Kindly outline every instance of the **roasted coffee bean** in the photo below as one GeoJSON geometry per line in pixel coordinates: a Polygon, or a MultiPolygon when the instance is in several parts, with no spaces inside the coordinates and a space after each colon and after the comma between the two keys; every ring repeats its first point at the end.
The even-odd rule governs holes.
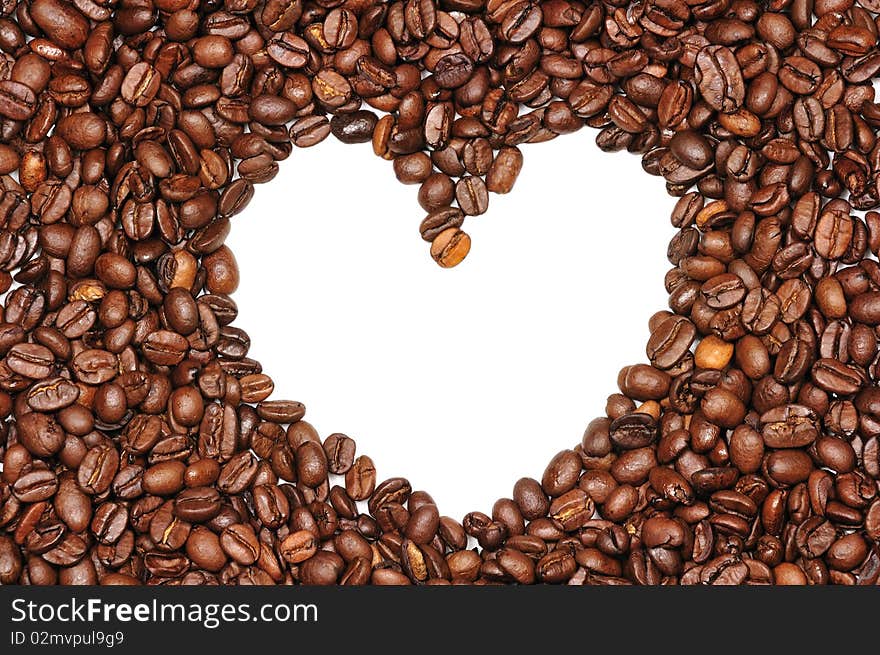
{"type": "Polygon", "coordinates": [[[772,409],[761,416],[762,434],[765,444],[771,448],[798,448],[807,446],[814,442],[819,435],[815,414],[807,407],[796,405],[788,405],[772,409]]]}
{"type": "Polygon", "coordinates": [[[460,179],[456,185],[455,190],[455,196],[461,210],[465,215],[474,216],[479,215],[486,212],[488,208],[488,194],[486,185],[482,178],[473,176],[467,176],[460,179]]]}
{"type": "Polygon", "coordinates": [[[195,526],[190,532],[185,545],[186,553],[194,565],[211,572],[219,572],[227,562],[227,558],[220,545],[219,538],[214,532],[202,526],[195,526]]]}
{"type": "Polygon", "coordinates": [[[431,247],[431,254],[434,259],[442,267],[446,268],[453,267],[461,263],[468,253],[470,249],[470,237],[463,231],[453,227],[445,229],[434,237],[431,247]]]}
{"type": "Polygon", "coordinates": [[[32,412],[23,415],[18,420],[17,426],[20,443],[26,448],[28,452],[37,457],[48,457],[56,454],[63,448],[65,441],[65,435],[63,429],[52,416],[38,412],[32,412]]]}
{"type": "Polygon", "coordinates": [[[739,108],[745,99],[745,87],[741,70],[734,54],[730,49],[722,45],[714,45],[702,49],[697,55],[694,68],[700,91],[707,104],[717,111],[730,112],[739,108]]]}
{"type": "Polygon", "coordinates": [[[363,110],[359,111],[334,115],[330,122],[330,129],[334,136],[344,143],[365,143],[371,140],[377,120],[376,116],[371,112],[363,110]]]}
{"type": "MultiPolygon", "coordinates": [[[[37,412],[51,412],[60,410],[73,404],[79,396],[81,389],[65,378],[50,378],[33,384],[27,394],[27,402],[30,407],[37,412]]],[[[19,422],[19,430],[23,429],[19,422]]]]}
{"type": "Polygon", "coordinates": [[[314,534],[306,530],[299,530],[288,535],[280,545],[281,553],[282,557],[290,564],[298,564],[308,560],[316,554],[318,547],[318,542],[314,534]]]}
{"type": "Polygon", "coordinates": [[[296,120],[292,125],[289,132],[292,143],[298,147],[311,147],[323,141],[331,132],[331,127],[329,122],[326,117],[316,116],[308,116],[296,120]]]}
{"type": "Polygon", "coordinates": [[[651,415],[642,413],[632,413],[623,415],[611,423],[609,433],[612,443],[619,448],[627,450],[642,448],[654,442],[657,436],[657,423],[651,415]]]}
{"type": "Polygon", "coordinates": [[[36,0],[30,8],[30,15],[32,19],[46,34],[51,40],[62,48],[77,49],[84,45],[89,34],[89,24],[87,20],[73,5],[56,0],[36,0]]]}
{"type": "Polygon", "coordinates": [[[15,498],[24,503],[35,503],[47,500],[55,494],[59,485],[57,476],[51,470],[41,469],[34,469],[29,467],[21,471],[12,486],[11,491],[15,498]]]}
{"type": "Polygon", "coordinates": [[[439,86],[447,89],[460,87],[469,79],[473,71],[473,63],[469,57],[464,53],[448,54],[440,59],[435,66],[434,71],[434,78],[439,86]]]}
{"type": "Polygon", "coordinates": [[[420,226],[420,231],[423,239],[430,242],[434,240],[440,234],[448,229],[460,227],[464,220],[463,212],[457,208],[450,207],[443,209],[439,209],[428,214],[422,222],[420,226]]]}
{"type": "Polygon", "coordinates": [[[116,474],[119,464],[119,454],[115,449],[109,446],[96,446],[87,452],[80,463],[77,472],[77,481],[81,489],[88,494],[99,495],[108,489],[116,474]]]}
{"type": "Polygon", "coordinates": [[[266,50],[269,57],[281,65],[291,68],[302,68],[308,63],[309,49],[308,44],[301,38],[289,32],[285,32],[277,38],[270,40],[267,45],[266,50]]]}
{"type": "Polygon", "coordinates": [[[174,500],[174,514],[180,518],[190,523],[203,523],[209,521],[218,515],[222,508],[221,499],[217,490],[211,487],[196,487],[183,490],[174,500]]]}
{"type": "Polygon", "coordinates": [[[24,84],[4,79],[0,84],[0,115],[14,121],[24,121],[30,119],[36,111],[37,101],[34,92],[24,84]]]}
{"type": "Polygon", "coordinates": [[[697,333],[695,326],[691,321],[680,317],[670,316],[653,331],[647,345],[647,354],[652,363],[659,368],[667,369],[673,367],[685,356],[696,337],[697,333]]]}
{"type": "Polygon", "coordinates": [[[702,285],[701,290],[705,297],[707,305],[713,309],[725,309],[735,305],[744,299],[746,292],[745,286],[741,279],[737,276],[732,274],[722,274],[713,277],[707,281],[702,285]]]}
{"type": "Polygon", "coordinates": [[[353,465],[355,458],[356,446],[354,440],[342,434],[336,433],[330,435],[324,442],[323,446],[325,453],[329,472],[338,475],[344,475],[353,465]]]}

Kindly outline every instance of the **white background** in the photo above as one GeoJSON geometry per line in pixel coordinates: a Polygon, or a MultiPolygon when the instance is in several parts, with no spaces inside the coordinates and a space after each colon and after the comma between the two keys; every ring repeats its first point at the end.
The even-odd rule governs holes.
{"type": "Polygon", "coordinates": [[[490,196],[489,212],[464,223],[474,242],[469,257],[454,270],[439,269],[417,231],[424,214],[416,200],[417,186],[402,186],[394,177],[391,164],[374,156],[369,145],[343,145],[331,137],[314,148],[294,151],[274,180],[257,188],[254,200],[234,221],[229,242],[241,265],[242,283],[234,297],[241,311],[236,324],[252,337],[251,356],[260,360],[277,387],[274,397],[304,401],[308,419],[323,436],[341,431],[357,439],[358,451],[372,456],[380,480],[398,474],[432,494],[443,514],[459,518],[475,508],[489,513],[496,498],[510,496],[514,482],[524,475],[539,479],[547,462],[558,450],[578,444],[588,421],[601,414],[622,365],[646,361],[647,320],[654,311],[667,307],[662,278],[670,266],[664,254],[673,230],[668,219],[674,200],[666,194],[662,181],[642,172],[638,155],[601,153],[591,129],[525,148],[525,166],[511,194],[490,196]]]}

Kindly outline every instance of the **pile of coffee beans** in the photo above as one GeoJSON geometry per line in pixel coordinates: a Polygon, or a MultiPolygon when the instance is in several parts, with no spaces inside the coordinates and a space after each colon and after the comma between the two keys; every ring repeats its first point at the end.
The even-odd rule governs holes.
{"type": "Polygon", "coordinates": [[[880,70],[878,0],[396,0],[0,0],[0,374],[0,581],[4,584],[532,584],[877,584],[880,573],[880,269],[879,108],[871,82],[880,70]],[[471,246],[462,220],[487,212],[489,194],[510,192],[522,165],[521,144],[543,142],[585,126],[597,128],[600,149],[640,153],[645,171],[662,177],[676,201],[666,283],[670,309],[651,316],[647,360],[622,369],[603,416],[589,424],[580,444],[555,456],[539,480],[524,477],[489,513],[471,512],[461,522],[441,515],[432,498],[402,478],[379,479],[372,460],[342,433],[320,438],[299,402],[271,399],[273,381],[249,355],[250,338],[234,324],[238,268],[224,241],[235,217],[296,147],[313,146],[331,134],[345,143],[369,142],[404,184],[419,184],[418,201],[428,214],[419,227],[434,259],[445,268],[461,262],[471,246]]]}

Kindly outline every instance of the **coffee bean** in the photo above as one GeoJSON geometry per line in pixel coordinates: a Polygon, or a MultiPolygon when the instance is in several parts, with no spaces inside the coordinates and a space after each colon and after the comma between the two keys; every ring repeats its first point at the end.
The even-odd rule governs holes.
{"type": "Polygon", "coordinates": [[[76,49],[84,45],[89,33],[89,24],[86,19],[73,5],[56,0],[35,0],[30,9],[30,15],[34,22],[46,33],[49,38],[63,48],[76,49]]]}
{"type": "Polygon", "coordinates": [[[202,526],[195,526],[190,533],[185,544],[185,551],[193,563],[201,568],[211,572],[219,572],[227,562],[227,558],[220,545],[219,537],[212,531],[202,526]]]}
{"type": "Polygon", "coordinates": [[[420,226],[420,231],[423,239],[430,242],[435,240],[440,234],[449,229],[460,227],[465,219],[463,213],[459,208],[449,207],[443,209],[439,209],[432,212],[425,217],[420,226]]]}
{"type": "Polygon", "coordinates": [[[880,324],[880,292],[866,292],[858,295],[853,299],[850,305],[850,313],[853,320],[873,326],[880,324]]]}
{"type": "Polygon", "coordinates": [[[315,487],[321,484],[325,479],[328,472],[327,463],[327,459],[321,444],[311,441],[307,441],[296,448],[297,474],[297,479],[306,486],[315,487]]]}
{"type": "Polygon", "coordinates": [[[40,379],[48,377],[53,372],[54,356],[49,349],[41,345],[24,343],[14,345],[6,355],[6,365],[14,372],[31,379],[40,379]]]}
{"type": "Polygon", "coordinates": [[[779,484],[792,485],[806,480],[812,468],[812,463],[808,455],[799,450],[779,450],[768,455],[764,465],[770,478],[779,484]]]}
{"type": "Polygon", "coordinates": [[[222,508],[220,495],[215,488],[209,487],[193,487],[180,492],[174,500],[174,514],[185,521],[192,523],[203,523],[209,521],[218,515],[222,508]]]}
{"type": "Polygon", "coordinates": [[[705,295],[708,306],[714,309],[725,309],[733,306],[740,302],[745,297],[746,291],[745,287],[742,281],[738,276],[729,273],[715,276],[703,284],[701,291],[705,295]]]}
{"type": "Polygon", "coordinates": [[[657,437],[657,424],[651,415],[640,413],[629,413],[616,419],[610,424],[609,433],[612,443],[619,448],[627,450],[641,448],[651,444],[657,437]]]}
{"type": "Polygon", "coordinates": [[[100,543],[108,545],[116,543],[122,536],[127,526],[128,520],[128,511],[126,505],[120,503],[108,502],[99,506],[94,515],[91,524],[91,528],[93,533],[100,543]]]}
{"type": "MultiPolygon", "coordinates": [[[[300,567],[299,577],[302,584],[307,585],[331,585],[336,583],[343,569],[344,562],[337,554],[326,551],[320,551],[304,562],[300,567]]],[[[402,584],[396,577],[391,584],[402,584]]],[[[398,574],[402,579],[407,580],[402,574],[398,574]]],[[[374,577],[378,571],[374,571],[374,577]]]]}
{"type": "Polygon", "coordinates": [[[706,102],[715,110],[726,112],[734,111],[740,107],[745,98],[745,88],[740,67],[733,52],[728,48],[722,45],[713,45],[702,49],[697,55],[695,63],[695,70],[697,82],[700,90],[706,102]]]}
{"type": "Polygon", "coordinates": [[[482,214],[486,212],[488,208],[488,193],[484,180],[479,177],[467,176],[460,179],[455,187],[455,197],[463,213],[470,216],[474,216],[482,214]]]}
{"type": "Polygon", "coordinates": [[[289,534],[281,544],[281,553],[284,559],[291,564],[297,564],[306,561],[316,554],[318,545],[317,540],[313,534],[306,530],[301,530],[289,534]]]}
{"type": "Polygon", "coordinates": [[[18,500],[24,503],[35,503],[49,499],[54,495],[58,488],[58,478],[51,470],[30,468],[21,472],[12,486],[12,493],[18,500]]]}
{"type": "Polygon", "coordinates": [[[159,365],[175,365],[181,362],[185,355],[188,344],[185,338],[174,332],[163,330],[158,330],[148,335],[143,345],[144,356],[150,361],[159,365]]]}
{"type": "Polygon", "coordinates": [[[165,501],[153,515],[149,523],[149,535],[160,551],[168,552],[177,550],[184,546],[193,527],[173,514],[173,501],[165,501]]]}
{"type": "Polygon", "coordinates": [[[108,351],[96,349],[89,349],[83,351],[72,360],[72,368],[78,380],[87,384],[96,385],[109,381],[116,375],[118,363],[116,357],[108,351]]]}
{"type": "Polygon", "coordinates": [[[181,490],[184,484],[183,479],[185,466],[182,462],[174,460],[157,463],[145,470],[142,479],[142,485],[145,492],[161,496],[170,496],[181,490]]]}
{"type": "Polygon", "coordinates": [[[128,72],[122,82],[121,89],[122,97],[128,102],[137,106],[144,106],[150,103],[159,91],[161,80],[156,70],[146,62],[141,62],[134,65],[128,72]]]}
{"type": "Polygon", "coordinates": [[[90,112],[79,112],[61,119],[58,124],[56,132],[71,148],[78,150],[90,150],[98,147],[105,141],[107,133],[106,122],[97,114],[90,112]]]}
{"type": "Polygon", "coordinates": [[[745,417],[747,410],[746,406],[735,393],[719,387],[713,387],[703,397],[700,407],[707,420],[726,428],[733,428],[739,425],[745,417]]]}
{"type": "Polygon", "coordinates": [[[227,493],[240,493],[250,486],[257,474],[258,464],[253,455],[248,452],[242,452],[235,456],[222,467],[217,484],[219,489],[227,493]]]}
{"type": "Polygon", "coordinates": [[[254,120],[265,125],[282,125],[292,120],[296,113],[296,107],[293,102],[285,98],[266,94],[256,97],[251,102],[248,109],[249,117],[254,120]]]}
{"type": "Polygon", "coordinates": [[[36,111],[36,96],[30,88],[23,84],[9,80],[2,80],[0,84],[0,115],[11,120],[22,121],[30,119],[36,111]]]}
{"type": "Polygon", "coordinates": [[[330,121],[330,130],[336,138],[345,143],[363,143],[368,142],[372,139],[373,131],[378,120],[374,113],[364,110],[360,110],[355,112],[335,114],[330,121]]]}
{"type": "Polygon", "coordinates": [[[486,178],[487,190],[494,193],[503,194],[510,193],[522,169],[523,159],[521,151],[515,147],[505,147],[500,149],[489,169],[486,178]]]}
{"type": "Polygon", "coordinates": [[[659,325],[656,331],[653,331],[647,345],[647,354],[652,363],[659,368],[671,368],[685,356],[696,337],[696,329],[691,321],[678,317],[672,316],[659,325]]]}
{"type": "Polygon", "coordinates": [[[259,555],[260,548],[258,540],[250,526],[242,524],[231,524],[223,530],[220,536],[220,544],[222,549],[230,558],[243,565],[249,565],[254,563],[259,555]]]}
{"type": "Polygon", "coordinates": [[[818,65],[805,57],[793,56],[787,58],[783,61],[779,71],[779,80],[789,90],[798,95],[806,95],[813,92],[818,85],[821,73],[818,65]]]}
{"type": "Polygon", "coordinates": [[[464,53],[448,54],[440,59],[435,66],[434,73],[434,78],[440,87],[448,89],[460,87],[469,79],[473,71],[473,63],[469,57],[464,53]]]}
{"type": "Polygon", "coordinates": [[[304,40],[288,32],[286,32],[279,37],[270,40],[267,45],[266,51],[269,57],[281,65],[290,68],[301,68],[305,66],[308,61],[309,49],[308,45],[304,40]]]}
{"type": "Polygon", "coordinates": [[[545,493],[552,497],[558,497],[575,486],[581,467],[581,460],[574,451],[566,450],[558,453],[546,468],[541,482],[541,486],[545,493]]]}
{"type": "Polygon", "coordinates": [[[456,228],[448,228],[436,235],[431,245],[431,255],[442,267],[447,268],[453,267],[459,264],[467,255],[470,249],[470,237],[464,232],[456,228]]]}
{"type": "MultiPolygon", "coordinates": [[[[301,420],[304,415],[305,407],[300,403],[295,401],[279,400],[265,401],[257,405],[257,413],[265,420],[269,420],[280,423],[294,423],[301,420]]],[[[303,422],[304,427],[309,425],[303,422]]]]}
{"type": "Polygon", "coordinates": [[[36,383],[29,390],[27,396],[27,404],[37,412],[51,412],[60,410],[73,404],[79,396],[80,390],[76,385],[64,378],[51,378],[36,383]]]}
{"type": "Polygon", "coordinates": [[[64,429],[49,415],[38,412],[32,412],[19,417],[17,424],[19,432],[19,438],[22,445],[32,454],[38,457],[46,457],[54,455],[62,449],[65,441],[64,429]]]}
{"type": "Polygon", "coordinates": [[[94,495],[99,495],[108,489],[118,469],[119,464],[118,453],[112,448],[108,446],[96,446],[87,452],[80,463],[77,473],[77,481],[81,489],[86,493],[94,495]]]}
{"type": "Polygon", "coordinates": [[[843,396],[853,394],[859,391],[865,382],[863,375],[856,367],[844,364],[833,358],[821,358],[814,363],[812,369],[812,377],[815,383],[824,390],[843,396]]]}

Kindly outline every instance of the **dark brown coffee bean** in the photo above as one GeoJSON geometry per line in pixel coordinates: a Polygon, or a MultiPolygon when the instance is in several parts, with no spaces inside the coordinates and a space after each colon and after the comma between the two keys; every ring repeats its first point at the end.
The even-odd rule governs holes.
{"type": "Polygon", "coordinates": [[[653,417],[647,414],[639,413],[630,413],[617,418],[611,424],[609,430],[610,439],[618,448],[628,450],[642,448],[654,442],[657,436],[657,425],[653,417]]]}
{"type": "Polygon", "coordinates": [[[432,211],[422,222],[420,226],[420,231],[423,239],[430,242],[435,240],[439,234],[447,230],[460,227],[464,221],[464,217],[463,213],[459,208],[449,207],[432,211]]]}
{"type": "Polygon", "coordinates": [[[355,458],[356,446],[354,440],[342,434],[336,433],[328,436],[323,445],[328,465],[329,472],[338,475],[343,475],[347,473],[353,465],[355,458]]]}
{"type": "Polygon", "coordinates": [[[730,112],[739,108],[745,99],[745,87],[739,65],[733,52],[723,45],[707,46],[698,53],[695,63],[695,72],[700,91],[708,104],[714,109],[719,111],[730,112]]]}
{"type": "Polygon", "coordinates": [[[17,424],[21,444],[32,454],[38,457],[47,457],[57,454],[62,448],[65,441],[64,429],[49,415],[38,412],[32,412],[19,417],[17,424]]]}
{"type": "Polygon", "coordinates": [[[798,450],[779,450],[768,455],[764,465],[770,478],[779,484],[790,485],[805,481],[813,467],[809,456],[798,450]]]}
{"type": "Polygon", "coordinates": [[[696,337],[696,329],[691,321],[678,317],[672,316],[659,325],[657,330],[653,331],[646,347],[648,356],[654,366],[665,369],[673,367],[685,356],[696,337]]]}
{"type": "MultiPolygon", "coordinates": [[[[27,404],[37,412],[52,412],[60,410],[73,404],[79,396],[81,390],[75,385],[65,378],[51,378],[34,384],[27,393],[27,404]]],[[[18,428],[21,429],[21,423],[18,428]]]]}
{"type": "Polygon", "coordinates": [[[703,284],[701,291],[705,296],[708,306],[714,309],[725,309],[735,305],[744,299],[746,291],[743,281],[737,276],[733,274],[728,273],[715,276],[703,284]]]}
{"type": "Polygon", "coordinates": [[[521,151],[515,147],[505,147],[500,149],[492,162],[486,177],[487,190],[494,193],[503,194],[510,193],[518,177],[523,165],[523,159],[521,151]]]}
{"type": "Polygon", "coordinates": [[[465,53],[449,54],[439,60],[436,65],[434,71],[434,78],[439,86],[447,89],[460,87],[469,79],[473,71],[473,62],[465,53]]]}
{"type": "Polygon", "coordinates": [[[558,453],[546,468],[541,482],[541,486],[545,493],[552,497],[558,497],[575,486],[580,472],[582,463],[578,455],[574,451],[566,450],[558,453]]]}
{"type": "Polygon", "coordinates": [[[30,88],[23,84],[9,80],[2,80],[0,84],[0,115],[13,121],[24,121],[29,119],[35,114],[37,101],[35,94],[30,88]]]}
{"type": "Polygon", "coordinates": [[[182,491],[174,500],[174,514],[185,521],[192,523],[203,523],[209,521],[218,515],[222,508],[220,496],[216,489],[209,487],[194,487],[182,491]]]}
{"type": "Polygon", "coordinates": [[[52,470],[31,468],[21,472],[21,473],[12,486],[11,490],[16,499],[24,503],[35,503],[49,499],[55,494],[58,488],[58,478],[52,470]]]}
{"type": "Polygon", "coordinates": [[[174,365],[180,363],[185,355],[188,345],[186,339],[177,333],[165,330],[158,330],[148,335],[142,347],[145,357],[154,364],[163,365],[174,365]]]}
{"type": "Polygon", "coordinates": [[[289,564],[298,564],[307,560],[316,554],[318,547],[318,542],[314,534],[306,530],[299,530],[288,535],[281,544],[281,555],[289,564]]]}
{"type": "Polygon", "coordinates": [[[161,82],[158,72],[146,62],[141,62],[136,64],[129,70],[124,79],[121,86],[122,97],[128,102],[137,106],[144,106],[150,103],[158,92],[161,82]]]}
{"type": "Polygon", "coordinates": [[[63,48],[76,49],[84,45],[89,34],[89,24],[85,17],[72,5],[58,0],[35,0],[30,9],[30,15],[33,20],[46,34],[51,40],[63,48]]]}
{"type": "Polygon", "coordinates": [[[285,98],[271,95],[262,95],[253,99],[248,109],[249,117],[253,120],[266,125],[282,125],[293,119],[296,113],[296,107],[293,102],[285,98]]]}
{"type": "Polygon", "coordinates": [[[77,379],[87,384],[96,385],[107,382],[116,376],[118,363],[116,356],[106,350],[90,349],[83,351],[73,359],[72,366],[77,379]]]}
{"type": "Polygon", "coordinates": [[[291,68],[301,68],[305,66],[308,61],[309,51],[308,45],[304,40],[289,32],[285,32],[280,36],[269,41],[266,48],[268,56],[281,65],[291,68]]]}
{"type": "Polygon", "coordinates": [[[812,365],[812,379],[820,387],[825,390],[842,396],[857,393],[865,383],[864,376],[858,368],[851,365],[846,365],[835,359],[829,358],[821,358],[812,365]]]}
{"type": "Polygon", "coordinates": [[[330,134],[331,130],[329,121],[325,117],[314,116],[297,119],[290,128],[290,137],[294,145],[298,147],[310,147],[322,141],[330,134]]]}
{"type": "Polygon", "coordinates": [[[119,466],[119,456],[116,450],[108,446],[97,446],[86,453],[79,466],[77,473],[77,481],[81,490],[88,494],[99,495],[108,489],[115,476],[119,466]]]}
{"type": "Polygon", "coordinates": [[[177,550],[184,546],[189,536],[192,525],[174,515],[173,510],[173,501],[169,500],[160,506],[153,515],[149,523],[149,535],[159,550],[167,552],[177,550]]]}
{"type": "Polygon", "coordinates": [[[486,212],[488,208],[488,194],[485,182],[479,177],[467,176],[460,179],[455,186],[455,196],[461,210],[465,215],[474,216],[482,214],[486,212]]]}
{"type": "Polygon", "coordinates": [[[363,143],[368,142],[372,139],[373,131],[378,120],[374,113],[364,110],[334,115],[330,122],[330,130],[336,138],[345,143],[363,143]]]}

